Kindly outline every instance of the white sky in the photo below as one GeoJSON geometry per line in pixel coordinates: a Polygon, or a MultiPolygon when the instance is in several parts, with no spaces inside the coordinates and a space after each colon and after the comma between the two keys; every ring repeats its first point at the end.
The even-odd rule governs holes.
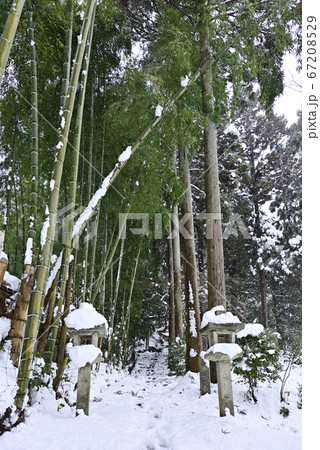
{"type": "Polygon", "coordinates": [[[274,112],[279,115],[285,114],[289,124],[290,125],[295,122],[296,122],[297,118],[296,111],[302,108],[302,94],[301,90],[302,80],[302,74],[296,71],[297,64],[296,57],[291,54],[287,54],[284,59],[283,69],[285,76],[284,84],[285,86],[283,94],[276,101],[274,107],[274,112]]]}

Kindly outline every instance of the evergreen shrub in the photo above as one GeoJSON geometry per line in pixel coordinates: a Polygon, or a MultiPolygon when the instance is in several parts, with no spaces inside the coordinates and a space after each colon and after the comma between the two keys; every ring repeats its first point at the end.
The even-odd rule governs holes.
{"type": "Polygon", "coordinates": [[[242,378],[238,381],[249,385],[249,394],[255,403],[257,402],[256,390],[259,382],[273,382],[281,378],[280,377],[279,373],[282,369],[282,366],[279,360],[280,356],[280,347],[276,336],[269,330],[265,330],[257,336],[250,335],[237,339],[238,344],[241,346],[243,353],[241,360],[237,359],[234,363],[234,372],[242,378]]]}
{"type": "Polygon", "coordinates": [[[178,338],[170,345],[168,355],[168,360],[169,376],[183,376],[186,372],[186,345],[184,341],[178,338]]]}
{"type": "Polygon", "coordinates": [[[35,388],[38,391],[42,387],[49,387],[51,381],[53,376],[54,368],[49,365],[51,364],[46,364],[42,358],[36,357],[34,361],[33,368],[32,376],[29,384],[31,388],[35,388]]]}

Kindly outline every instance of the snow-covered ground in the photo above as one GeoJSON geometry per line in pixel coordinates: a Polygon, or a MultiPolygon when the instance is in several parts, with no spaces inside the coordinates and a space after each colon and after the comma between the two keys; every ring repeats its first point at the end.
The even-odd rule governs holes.
{"type": "MultiPolygon", "coordinates": [[[[166,448],[177,450],[245,450],[249,449],[262,450],[301,450],[301,410],[297,406],[299,386],[301,382],[301,367],[294,367],[286,386],[286,391],[290,391],[289,400],[290,415],[284,419],[280,414],[280,404],[279,397],[280,383],[261,385],[258,394],[258,403],[254,404],[247,399],[246,386],[237,383],[235,377],[233,385],[235,408],[235,416],[219,417],[218,400],[216,386],[212,384],[212,394],[199,397],[199,374],[188,373],[183,377],[171,377],[167,376],[166,351],[159,353],[144,352],[138,354],[138,358],[134,371],[130,374],[124,371],[108,371],[105,365],[101,364],[98,372],[94,372],[92,376],[90,411],[89,417],[82,414],[76,417],[74,405],[70,407],[63,399],[57,400],[51,391],[42,387],[35,395],[33,406],[29,408],[25,422],[0,437],[0,448],[8,450],[57,450],[61,449],[76,450],[154,450],[166,448]]],[[[73,388],[77,370],[69,370],[69,381],[64,381],[63,389],[71,405],[75,402],[76,396],[73,388]]]]}

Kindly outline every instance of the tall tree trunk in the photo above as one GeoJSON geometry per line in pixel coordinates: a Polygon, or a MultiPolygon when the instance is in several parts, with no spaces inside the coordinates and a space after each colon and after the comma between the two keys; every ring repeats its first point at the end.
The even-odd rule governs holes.
{"type": "MultiPolygon", "coordinates": [[[[220,199],[217,143],[216,130],[216,126],[214,122],[214,98],[212,72],[212,67],[210,64],[202,73],[201,78],[202,100],[202,107],[205,117],[204,140],[204,159],[207,224],[207,255],[208,285],[208,310],[218,305],[222,305],[226,308],[226,297],[224,267],[223,240],[222,235],[222,223],[220,199]]],[[[205,2],[201,0],[200,9],[201,13],[200,26],[200,48],[201,64],[203,65],[211,59],[211,50],[210,46],[208,20],[210,19],[207,15],[205,2]]]]}
{"type": "Polygon", "coordinates": [[[262,322],[265,328],[268,328],[268,315],[267,311],[266,290],[266,283],[265,270],[260,268],[259,269],[259,282],[260,298],[261,304],[262,318],[262,322]]]}
{"type": "MultiPolygon", "coordinates": [[[[175,311],[175,321],[176,335],[181,339],[183,339],[183,316],[182,312],[181,275],[181,256],[180,241],[179,220],[178,205],[174,205],[173,208],[173,259],[174,281],[174,289],[175,311]]],[[[177,174],[176,151],[175,149],[173,161],[175,173],[177,174]]]]}
{"type": "MultiPolygon", "coordinates": [[[[268,328],[268,314],[267,310],[266,289],[266,282],[265,271],[257,261],[257,268],[259,279],[259,289],[261,309],[262,323],[265,328],[268,328]]],[[[262,236],[262,230],[261,226],[260,219],[259,203],[257,199],[256,194],[254,194],[255,221],[255,233],[256,237],[260,240],[262,236]]],[[[256,252],[256,259],[258,260],[259,256],[258,252],[256,252]]],[[[255,191],[255,181],[253,181],[254,189],[255,191]]],[[[253,168],[254,171],[254,165],[253,168]]]]}
{"type": "Polygon", "coordinates": [[[87,39],[93,12],[95,5],[95,0],[88,0],[81,32],[82,39],[78,44],[65,108],[63,115],[63,125],[57,147],[57,152],[54,164],[54,170],[53,177],[54,185],[50,193],[46,217],[42,230],[41,248],[35,278],[35,287],[31,294],[25,337],[18,375],[18,390],[15,399],[15,403],[18,413],[22,410],[30,379],[34,348],[38,329],[40,311],[43,303],[44,293],[48,276],[55,229],[60,188],[68,138],[78,82],[87,39]]]}
{"type": "Polygon", "coordinates": [[[200,332],[200,311],[198,291],[198,276],[194,236],[193,210],[192,205],[192,197],[190,179],[190,172],[188,159],[184,148],[180,144],[179,151],[180,174],[181,173],[184,190],[184,197],[182,203],[182,215],[184,222],[184,229],[182,234],[184,269],[185,289],[186,319],[186,369],[195,372],[199,372],[199,356],[202,349],[202,342],[200,332]]]}
{"type": "MultiPolygon", "coordinates": [[[[168,261],[169,283],[169,344],[172,344],[175,340],[176,335],[175,312],[175,299],[174,294],[175,290],[174,285],[174,277],[173,254],[173,249],[172,240],[170,237],[168,240],[168,261]]],[[[170,220],[169,225],[169,238],[172,231],[171,222],[170,220]]]]}
{"type": "MultiPolygon", "coordinates": [[[[255,215],[254,234],[260,243],[263,234],[262,229],[260,217],[260,208],[258,196],[258,189],[256,176],[255,157],[253,150],[251,150],[250,160],[251,168],[251,178],[252,186],[251,190],[253,199],[253,203],[255,215]]],[[[257,268],[259,279],[259,288],[261,308],[262,323],[265,328],[269,327],[268,326],[268,317],[266,295],[266,282],[265,271],[258,262],[259,254],[257,250],[255,256],[257,260],[257,268]]]]}
{"type": "Polygon", "coordinates": [[[0,39],[0,85],[1,83],[3,74],[8,60],[12,45],[16,32],[20,19],[21,14],[25,1],[26,0],[13,0],[13,2],[5,26],[3,33],[0,39]]]}

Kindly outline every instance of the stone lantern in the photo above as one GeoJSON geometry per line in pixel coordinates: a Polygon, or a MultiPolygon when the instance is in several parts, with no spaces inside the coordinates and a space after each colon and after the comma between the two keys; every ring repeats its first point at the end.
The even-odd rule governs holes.
{"type": "Polygon", "coordinates": [[[86,303],[81,303],[80,307],[67,315],[65,322],[68,333],[72,339],[74,345],[69,350],[69,357],[78,366],[77,395],[76,410],[82,409],[86,415],[89,415],[90,384],[91,380],[91,372],[92,364],[98,363],[102,361],[102,356],[101,351],[98,347],[99,339],[105,336],[107,331],[108,325],[106,319],[94,309],[93,305],[86,303]]]}
{"type": "Polygon", "coordinates": [[[91,328],[83,328],[78,330],[74,328],[67,328],[68,333],[72,340],[74,346],[92,344],[98,347],[99,339],[105,336],[107,329],[105,323],[101,324],[91,328]]]}
{"type": "Polygon", "coordinates": [[[222,306],[218,306],[204,314],[200,332],[203,336],[208,336],[209,345],[209,349],[201,353],[200,364],[200,394],[203,395],[211,392],[210,385],[210,374],[209,361],[216,362],[219,402],[220,416],[226,415],[226,409],[230,410],[230,415],[234,415],[234,409],[231,376],[231,361],[241,356],[242,352],[240,346],[235,343],[235,334],[240,330],[244,329],[245,325],[240,323],[239,319],[230,312],[226,312],[222,306]]]}

